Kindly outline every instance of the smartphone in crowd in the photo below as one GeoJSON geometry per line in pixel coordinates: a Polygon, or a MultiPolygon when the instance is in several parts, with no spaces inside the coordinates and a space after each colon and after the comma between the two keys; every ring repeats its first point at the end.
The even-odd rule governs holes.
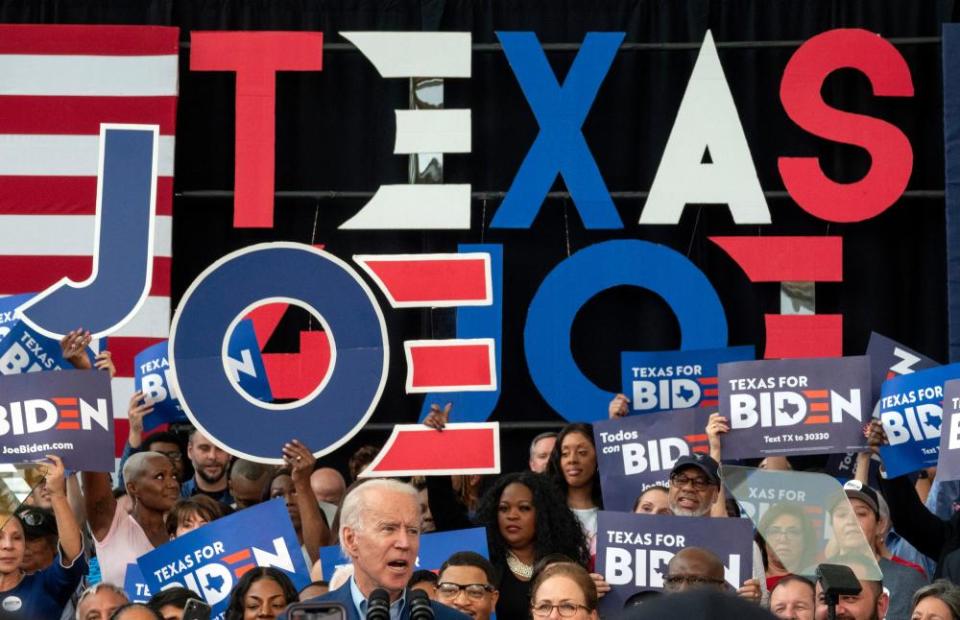
{"type": "Polygon", "coordinates": [[[211,607],[206,603],[197,599],[189,599],[184,607],[182,620],[210,620],[211,614],[211,607]]]}
{"type": "Polygon", "coordinates": [[[347,620],[347,615],[346,609],[340,604],[335,602],[301,602],[290,605],[287,610],[287,615],[290,620],[347,620]]]}

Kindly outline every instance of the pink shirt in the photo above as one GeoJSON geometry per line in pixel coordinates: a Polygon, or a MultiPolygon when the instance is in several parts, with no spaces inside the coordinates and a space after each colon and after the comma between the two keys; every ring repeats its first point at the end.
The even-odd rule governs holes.
{"type": "Polygon", "coordinates": [[[154,549],[151,543],[141,527],[129,513],[126,503],[118,503],[110,528],[103,540],[95,540],[95,546],[100,566],[103,581],[123,588],[125,576],[128,564],[135,563],[138,557],[154,549]]]}

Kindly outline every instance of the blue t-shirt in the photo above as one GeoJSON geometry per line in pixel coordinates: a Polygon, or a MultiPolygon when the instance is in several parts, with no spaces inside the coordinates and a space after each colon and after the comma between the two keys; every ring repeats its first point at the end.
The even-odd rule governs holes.
{"type": "Polygon", "coordinates": [[[44,570],[25,576],[17,586],[9,590],[0,592],[0,607],[8,611],[17,612],[20,616],[34,620],[56,620],[60,618],[64,607],[79,584],[86,571],[86,562],[82,553],[73,562],[69,568],[61,565],[60,554],[57,555],[52,565],[44,570]]]}

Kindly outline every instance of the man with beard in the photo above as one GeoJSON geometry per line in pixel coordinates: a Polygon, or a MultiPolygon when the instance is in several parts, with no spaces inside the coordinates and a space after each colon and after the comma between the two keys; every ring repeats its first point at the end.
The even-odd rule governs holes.
{"type": "Polygon", "coordinates": [[[181,487],[181,497],[190,497],[197,494],[203,494],[228,506],[235,502],[229,491],[226,473],[230,458],[229,454],[216,445],[199,430],[194,429],[190,435],[187,451],[187,455],[192,464],[195,471],[193,478],[184,482],[181,487]]]}
{"type": "MultiPolygon", "coordinates": [[[[846,554],[830,558],[830,564],[841,564],[851,567],[861,586],[861,591],[854,595],[840,595],[836,610],[836,620],[881,620],[886,617],[889,603],[889,598],[884,589],[881,581],[872,581],[864,579],[869,561],[865,557],[852,554],[846,554]]],[[[828,620],[828,607],[819,581],[817,587],[817,604],[815,620],[828,620]]]]}
{"type": "MultiPolygon", "coordinates": [[[[670,474],[669,485],[668,504],[674,515],[700,517],[709,515],[711,508],[716,500],[720,491],[719,464],[712,457],[702,454],[693,454],[680,457],[676,462],[670,474]]],[[[761,602],[763,590],[761,585],[764,581],[763,566],[758,547],[754,546],[754,574],[752,578],[745,581],[738,591],[740,596],[757,602],[761,602]]]]}

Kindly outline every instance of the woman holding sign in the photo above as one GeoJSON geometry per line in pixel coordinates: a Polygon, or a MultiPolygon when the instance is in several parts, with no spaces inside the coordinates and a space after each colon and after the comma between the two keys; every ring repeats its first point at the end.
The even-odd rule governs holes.
{"type": "Polygon", "coordinates": [[[0,529],[0,607],[7,611],[15,612],[25,618],[59,618],[66,604],[86,571],[86,562],[82,554],[82,533],[67,499],[64,465],[58,456],[47,455],[50,461],[45,478],[51,501],[59,537],[59,553],[53,564],[47,568],[27,576],[20,567],[25,553],[24,527],[16,515],[10,517],[0,529]]]}

